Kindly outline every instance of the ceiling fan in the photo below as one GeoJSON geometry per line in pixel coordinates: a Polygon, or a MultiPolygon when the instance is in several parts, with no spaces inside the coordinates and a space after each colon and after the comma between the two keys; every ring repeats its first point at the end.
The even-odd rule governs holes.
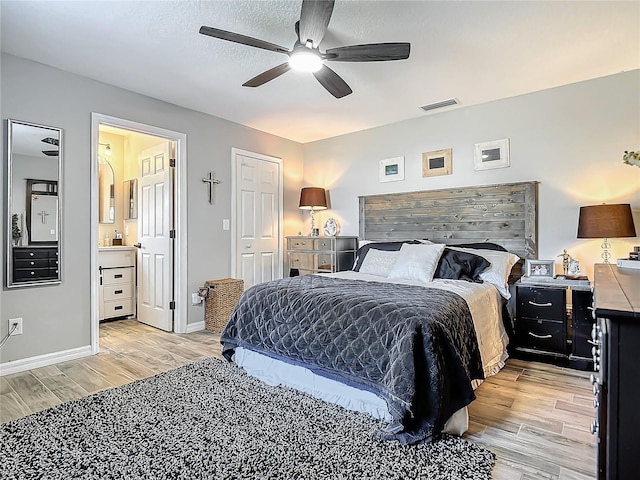
{"type": "Polygon", "coordinates": [[[288,55],[289,60],[258,75],[242,85],[248,87],[256,87],[274,79],[292,69],[311,72],[324,88],[337,98],[341,98],[353,92],[344,80],[323,62],[327,61],[348,62],[367,62],[400,60],[409,58],[410,43],[403,42],[370,44],[347,46],[329,49],[322,53],[318,48],[327,30],[334,6],[334,0],[303,0],[300,19],[294,26],[298,37],[291,51],[284,47],[244,35],[206,26],[200,28],[199,33],[221,39],[288,55]]]}

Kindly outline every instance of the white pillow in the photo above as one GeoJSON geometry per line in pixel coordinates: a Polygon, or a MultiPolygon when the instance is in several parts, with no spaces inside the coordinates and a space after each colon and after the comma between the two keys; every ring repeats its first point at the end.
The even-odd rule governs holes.
{"type": "Polygon", "coordinates": [[[370,249],[364,259],[360,267],[359,272],[378,276],[387,277],[397,258],[400,252],[398,251],[387,251],[372,249],[370,249]]]}
{"type": "Polygon", "coordinates": [[[508,286],[508,281],[512,267],[515,263],[519,261],[519,257],[513,253],[494,250],[463,248],[452,246],[447,247],[451,249],[475,254],[483,257],[491,263],[490,267],[479,275],[482,280],[495,286],[503,297],[508,300],[511,296],[508,286]]]}
{"type": "Polygon", "coordinates": [[[388,275],[388,279],[395,279],[416,280],[425,283],[431,282],[439,261],[441,255],[445,247],[443,244],[403,244],[400,250],[396,261],[388,275]]]}

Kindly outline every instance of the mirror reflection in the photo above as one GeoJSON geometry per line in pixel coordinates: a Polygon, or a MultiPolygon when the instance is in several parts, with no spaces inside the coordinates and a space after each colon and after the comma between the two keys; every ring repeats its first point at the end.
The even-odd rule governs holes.
{"type": "Polygon", "coordinates": [[[137,210],[137,191],[138,179],[132,179],[124,182],[123,184],[124,206],[124,220],[134,219],[138,219],[137,210]]]}
{"type": "Polygon", "coordinates": [[[9,223],[7,245],[7,287],[34,285],[46,283],[59,283],[61,279],[60,258],[60,192],[62,137],[61,129],[41,125],[8,120],[7,194],[7,203],[9,223]]]}
{"type": "Polygon", "coordinates": [[[99,143],[99,152],[98,156],[99,164],[98,174],[99,182],[99,223],[107,224],[111,224],[115,223],[115,174],[112,166],[108,158],[111,156],[111,145],[107,143],[99,143]]]}

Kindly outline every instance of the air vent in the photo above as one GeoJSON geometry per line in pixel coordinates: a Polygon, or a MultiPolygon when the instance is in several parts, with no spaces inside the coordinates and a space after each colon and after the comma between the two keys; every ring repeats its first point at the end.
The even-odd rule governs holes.
{"type": "Polygon", "coordinates": [[[419,107],[424,111],[429,111],[453,105],[459,104],[460,103],[456,98],[452,98],[450,99],[449,99],[434,103],[426,105],[419,107]]]}

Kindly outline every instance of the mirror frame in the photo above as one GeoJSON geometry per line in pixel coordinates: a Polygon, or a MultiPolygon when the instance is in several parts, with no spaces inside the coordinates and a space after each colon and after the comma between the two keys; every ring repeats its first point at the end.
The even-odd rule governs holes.
{"type": "MultiPolygon", "coordinates": [[[[63,259],[62,252],[62,239],[63,235],[62,228],[63,156],[63,129],[56,127],[11,119],[7,119],[6,136],[6,164],[5,199],[6,231],[5,239],[6,245],[6,288],[18,288],[47,285],[56,285],[62,282],[63,259]],[[12,225],[12,215],[14,203],[13,194],[13,150],[15,129],[15,125],[19,125],[49,130],[58,136],[57,181],[57,240],[52,242],[37,242],[32,245],[37,248],[44,246],[57,246],[58,273],[57,278],[51,278],[16,282],[13,277],[13,248],[12,225]]],[[[32,178],[38,177],[39,172],[33,172],[32,178]]],[[[22,233],[26,236],[27,232],[22,233]]]]}

